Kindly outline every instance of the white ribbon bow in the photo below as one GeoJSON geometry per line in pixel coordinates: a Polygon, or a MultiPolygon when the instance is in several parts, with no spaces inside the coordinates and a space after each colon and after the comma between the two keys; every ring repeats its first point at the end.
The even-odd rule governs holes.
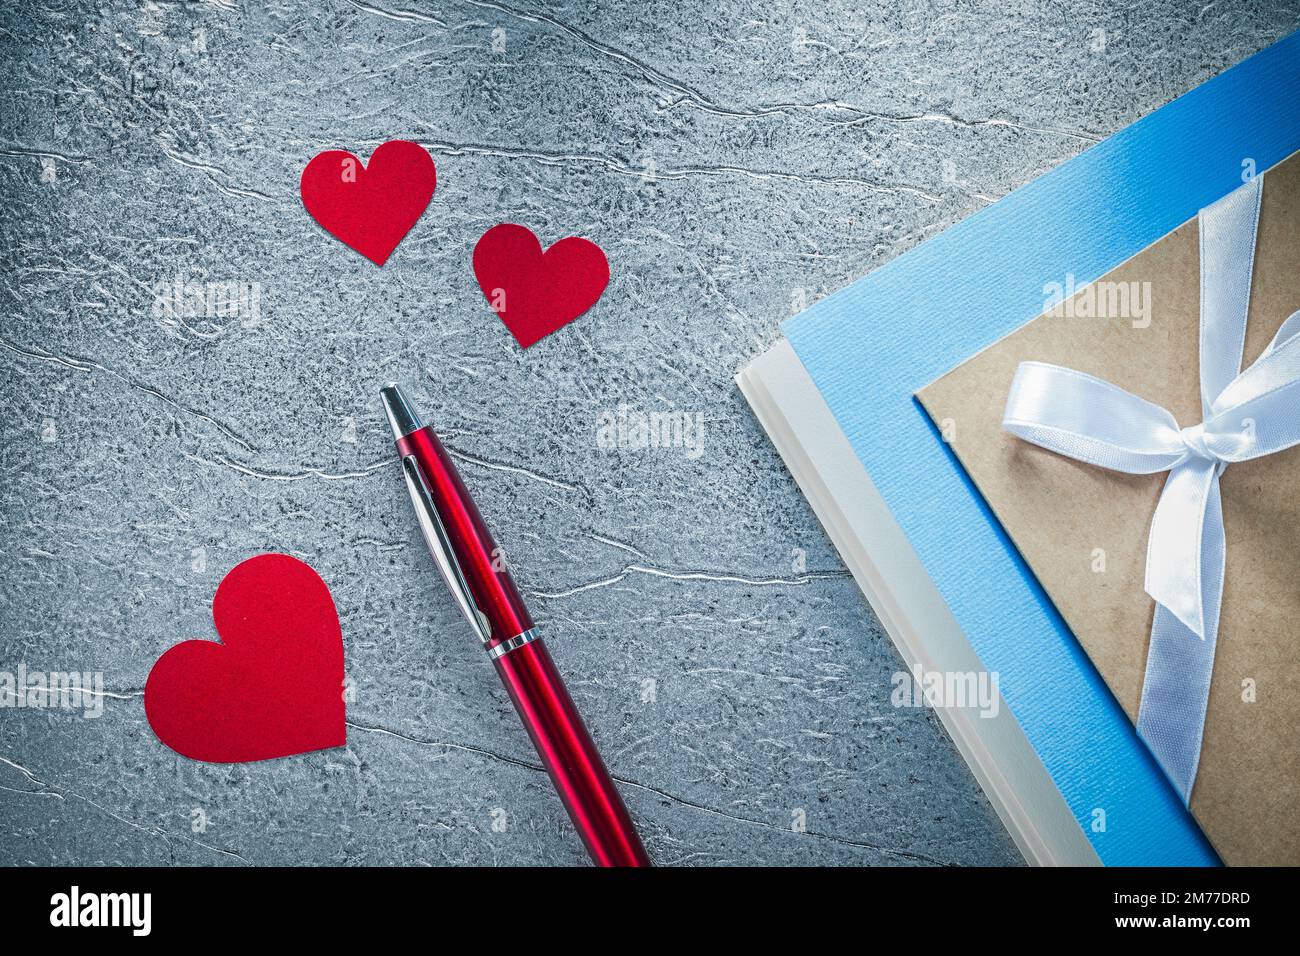
{"type": "Polygon", "coordinates": [[[1137,475],[1169,471],[1150,527],[1144,589],[1156,602],[1137,728],[1187,803],[1199,764],[1223,586],[1226,549],[1218,478],[1227,465],[1267,455],[1300,443],[1300,310],[1288,318],[1257,362],[1241,372],[1262,182],[1259,176],[1199,213],[1201,292],[1200,379],[1204,421],[1182,429],[1169,411],[1100,379],[1070,369],[1034,362],[1021,363],[1011,386],[1002,426],[1014,435],[1055,452],[1108,469],[1137,475]]]}

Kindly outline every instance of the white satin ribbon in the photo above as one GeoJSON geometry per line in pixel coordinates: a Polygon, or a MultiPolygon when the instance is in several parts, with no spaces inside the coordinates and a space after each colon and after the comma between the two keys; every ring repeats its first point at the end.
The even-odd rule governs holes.
{"type": "Polygon", "coordinates": [[[1241,367],[1263,177],[1257,177],[1199,213],[1201,278],[1200,380],[1204,421],[1182,429],[1169,411],[1100,379],[1070,369],[1034,362],[1021,363],[1013,380],[1002,426],[1014,435],[1055,452],[1108,469],[1141,475],[1169,471],[1150,527],[1144,588],[1156,603],[1137,727],[1186,803],[1190,798],[1199,763],[1223,587],[1225,540],[1218,479],[1228,464],[1260,457],[1300,443],[1300,310],[1288,318],[1261,357],[1243,372],[1241,367]]]}

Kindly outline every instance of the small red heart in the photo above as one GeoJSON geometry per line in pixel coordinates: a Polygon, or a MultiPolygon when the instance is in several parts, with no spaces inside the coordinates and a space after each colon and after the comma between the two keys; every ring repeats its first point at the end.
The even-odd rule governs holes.
{"type": "Polygon", "coordinates": [[[147,720],[162,743],[190,759],[219,763],[259,761],[346,744],[342,637],[336,610],[327,585],[310,566],[285,554],[263,554],[240,563],[225,576],[213,597],[212,614],[220,641],[189,640],[169,648],[155,663],[145,684],[144,703],[147,720]]]}
{"type": "Polygon", "coordinates": [[[565,237],[543,252],[540,242],[530,229],[516,224],[501,224],[490,229],[480,238],[473,251],[473,268],[480,286],[490,305],[522,347],[526,348],[572,321],[594,305],[609,282],[609,266],[605,254],[595,243],[580,237],[565,237]]]}
{"type": "Polygon", "coordinates": [[[344,243],[381,267],[427,208],[436,187],[436,169],[430,154],[417,143],[393,139],[374,150],[367,167],[353,153],[337,150],[322,152],[314,157],[303,171],[300,182],[301,198],[307,210],[323,228],[344,243]]]}

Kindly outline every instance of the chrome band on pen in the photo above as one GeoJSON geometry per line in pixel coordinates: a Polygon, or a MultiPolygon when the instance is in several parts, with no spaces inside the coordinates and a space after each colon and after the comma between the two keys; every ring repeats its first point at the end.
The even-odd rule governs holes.
{"type": "Polygon", "coordinates": [[[496,659],[541,637],[536,628],[531,628],[488,649],[488,654],[492,659],[496,659]]]}

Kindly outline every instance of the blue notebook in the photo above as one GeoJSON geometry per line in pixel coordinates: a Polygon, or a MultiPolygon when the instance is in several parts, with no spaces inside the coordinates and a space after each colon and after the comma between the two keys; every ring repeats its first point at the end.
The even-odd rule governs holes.
{"type": "Polygon", "coordinates": [[[1218,860],[1086,656],[914,399],[914,392],[1042,312],[1042,277],[1074,274],[1080,284],[1094,280],[1163,236],[1240,183],[1244,162],[1262,171],[1300,148],[1300,39],[1297,32],[784,323],[784,334],[983,665],[999,674],[1003,697],[1100,859],[1107,865],[1205,865],[1218,860]],[[1100,808],[1106,816],[1104,829],[1092,825],[1100,808]]]}

